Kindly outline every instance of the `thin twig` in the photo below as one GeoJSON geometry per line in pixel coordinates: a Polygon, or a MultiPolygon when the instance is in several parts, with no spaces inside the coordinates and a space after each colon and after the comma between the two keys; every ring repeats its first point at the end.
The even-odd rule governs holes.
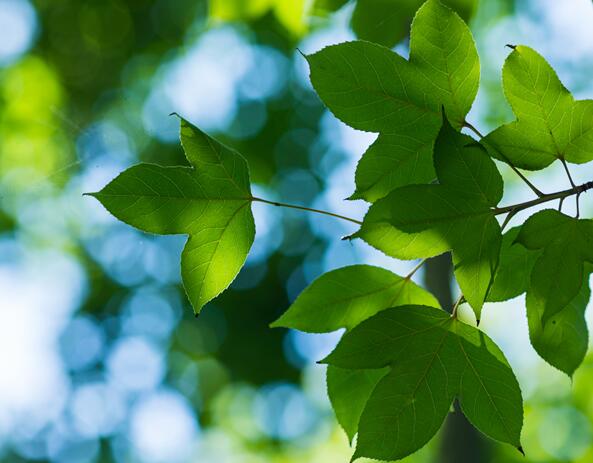
{"type": "Polygon", "coordinates": [[[558,199],[562,199],[574,195],[579,195],[593,188],[593,181],[591,181],[574,187],[569,189],[545,195],[536,199],[513,205],[492,209],[496,215],[507,213],[513,211],[518,212],[536,205],[558,199]]]}
{"type": "Polygon", "coordinates": [[[467,121],[464,121],[463,124],[464,126],[474,132],[480,139],[484,138],[484,137],[477,128],[467,121]]]}
{"type": "Polygon", "coordinates": [[[294,209],[321,214],[344,220],[360,225],[362,225],[362,221],[361,221],[345,216],[327,211],[302,206],[283,203],[273,201],[269,201],[261,198],[253,197],[252,196],[251,200],[256,202],[260,202],[274,206],[294,209]]]}
{"type": "Polygon", "coordinates": [[[457,314],[458,308],[464,301],[465,303],[465,298],[463,294],[461,294],[454,304],[451,312],[451,316],[454,318],[457,318],[457,314]]]}
{"type": "Polygon", "coordinates": [[[502,225],[501,226],[501,232],[503,231],[510,221],[514,216],[517,212],[517,210],[513,210],[509,212],[505,218],[502,225]]]}
{"type": "MultiPolygon", "coordinates": [[[[494,148],[503,159],[511,168],[528,186],[538,197],[542,197],[546,195],[532,184],[511,162],[498,148],[493,145],[489,145],[494,148]]],[[[477,128],[470,123],[466,121],[462,124],[467,128],[474,132],[482,140],[484,137],[477,128]]]]}
{"type": "Polygon", "coordinates": [[[567,164],[564,158],[560,158],[562,164],[566,173],[570,183],[573,188],[577,187],[576,186],[573,180],[571,175],[567,164]]]}
{"type": "MultiPolygon", "coordinates": [[[[566,162],[564,158],[560,158],[562,164],[566,173],[570,183],[573,188],[577,188],[574,182],[570,173],[570,171],[566,162]]],[[[580,200],[579,202],[581,192],[577,192],[576,195],[575,199],[576,205],[576,218],[578,219],[580,216],[580,200]]]]}
{"type": "Polygon", "coordinates": [[[427,262],[427,259],[422,259],[405,277],[406,280],[410,280],[415,273],[427,262]]]}

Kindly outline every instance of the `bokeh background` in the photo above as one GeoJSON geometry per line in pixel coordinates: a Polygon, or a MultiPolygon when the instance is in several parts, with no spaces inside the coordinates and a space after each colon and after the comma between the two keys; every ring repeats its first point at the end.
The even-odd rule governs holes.
{"type": "MultiPolygon", "coordinates": [[[[269,0],[0,0],[0,461],[94,462],[347,463],[352,451],[335,421],[326,395],[324,367],[314,363],[334,346],[340,334],[314,335],[267,328],[307,284],[327,270],[355,263],[371,263],[405,274],[415,263],[390,260],[362,243],[339,240],[354,229],[334,219],[254,204],[258,235],[246,265],[231,288],[195,318],[180,286],[179,257],[185,237],[146,235],[118,222],[83,192],[95,191],[128,166],[141,160],[170,165],[185,163],[178,141],[178,118],[168,116],[174,111],[243,153],[249,162],[257,195],[363,217],[366,205],[342,200],[352,192],[356,162],[375,136],[350,130],[325,110],[309,84],[307,66],[301,55],[354,37],[388,1],[380,0],[337,1],[269,0]]],[[[534,46],[554,65],[563,81],[580,98],[593,97],[593,4],[588,0],[479,0],[457,0],[472,26],[482,59],[482,87],[469,119],[484,132],[513,118],[501,90],[500,69],[511,42],[534,46]]],[[[528,341],[523,298],[486,307],[481,326],[501,345],[517,374],[526,400],[523,458],[516,450],[479,437],[483,462],[593,462],[593,358],[585,362],[572,381],[539,360],[528,341]]],[[[420,1],[398,2],[401,31],[390,45],[406,56],[408,19],[420,1]]],[[[441,432],[429,446],[405,461],[412,463],[448,461],[441,432]]],[[[547,192],[569,186],[561,169],[552,168],[533,176],[533,181],[547,192]]],[[[529,198],[529,191],[501,166],[506,178],[505,204],[529,198]]],[[[593,170],[586,166],[572,172],[580,181],[591,180],[593,170]]],[[[584,216],[593,215],[591,198],[581,198],[584,216]]]]}

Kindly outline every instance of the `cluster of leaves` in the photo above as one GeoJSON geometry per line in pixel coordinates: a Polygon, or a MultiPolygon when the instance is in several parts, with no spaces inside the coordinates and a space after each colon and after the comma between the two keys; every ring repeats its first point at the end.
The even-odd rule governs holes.
{"type": "MultiPolygon", "coordinates": [[[[310,284],[274,325],[317,333],[346,330],[337,347],[326,359],[329,395],[338,420],[351,440],[358,435],[355,456],[391,460],[409,455],[427,442],[436,433],[456,398],[471,423],[489,437],[520,448],[523,408],[519,385],[503,353],[485,333],[457,319],[457,306],[464,301],[470,305],[479,321],[484,302],[504,301],[525,293],[530,335],[533,346],[546,361],[571,376],[582,361],[589,341],[583,313],[590,296],[588,279],[593,261],[593,222],[550,209],[535,213],[521,226],[502,231],[519,210],[572,196],[578,197],[593,185],[573,185],[560,193],[542,194],[516,168],[539,170],[555,161],[579,164],[593,160],[593,101],[575,101],[542,56],[526,46],[513,47],[503,69],[503,87],[517,119],[476,140],[460,132],[463,127],[474,128],[465,120],[479,87],[479,59],[470,30],[457,14],[437,0],[428,0],[419,10],[412,24],[409,61],[381,45],[360,41],[332,45],[308,57],[313,86],[328,108],[340,119],[356,129],[379,133],[357,166],[353,198],[372,203],[358,231],[351,235],[398,259],[430,258],[451,251],[455,276],[463,295],[449,315],[432,295],[406,277],[372,266],[356,265],[329,272],[310,284]],[[492,157],[509,164],[532,188],[537,198],[524,203],[501,207],[504,182],[492,157]]],[[[190,167],[162,167],[143,163],[126,170],[94,196],[119,219],[149,233],[190,235],[181,258],[182,280],[196,313],[230,284],[244,263],[256,233],[250,206],[254,200],[281,206],[251,195],[247,163],[241,156],[182,119],[181,140],[190,167]]]]}

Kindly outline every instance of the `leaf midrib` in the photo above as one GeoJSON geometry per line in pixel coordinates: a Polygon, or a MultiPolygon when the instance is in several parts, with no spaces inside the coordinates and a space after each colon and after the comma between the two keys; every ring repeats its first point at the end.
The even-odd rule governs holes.
{"type": "Polygon", "coordinates": [[[478,380],[482,388],[485,392],[491,404],[495,409],[499,419],[503,426],[507,435],[509,442],[513,442],[513,438],[503,417],[499,409],[495,404],[493,399],[490,393],[483,382],[481,376],[477,372],[473,364],[470,360],[468,355],[462,343],[461,337],[458,335],[458,341],[460,348],[464,355],[467,363],[471,368],[475,376],[478,380]]]}
{"type": "Polygon", "coordinates": [[[121,194],[105,193],[99,192],[92,195],[98,199],[101,198],[148,198],[154,199],[155,198],[166,200],[173,200],[184,201],[199,202],[206,201],[210,202],[243,201],[250,202],[254,199],[250,197],[231,197],[223,198],[191,197],[166,194],[168,195],[154,194],[121,194]]]}

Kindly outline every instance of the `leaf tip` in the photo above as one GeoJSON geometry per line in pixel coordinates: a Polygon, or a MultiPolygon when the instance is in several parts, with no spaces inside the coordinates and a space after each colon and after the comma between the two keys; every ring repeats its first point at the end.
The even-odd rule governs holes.
{"type": "Polygon", "coordinates": [[[194,318],[196,318],[196,319],[200,316],[200,312],[194,312],[194,318]]]}
{"type": "Polygon", "coordinates": [[[306,60],[308,61],[308,55],[305,54],[301,49],[297,47],[296,49],[299,54],[306,60]]]}
{"type": "Polygon", "coordinates": [[[183,119],[178,113],[174,111],[175,112],[172,112],[168,115],[170,116],[174,116],[178,117],[178,118],[183,120],[183,119]]]}
{"type": "Polygon", "coordinates": [[[332,355],[330,352],[330,354],[323,358],[323,359],[316,361],[316,364],[323,365],[329,365],[330,363],[329,359],[333,356],[332,355]]]}
{"type": "Polygon", "coordinates": [[[271,328],[285,328],[287,327],[284,323],[283,325],[283,320],[284,316],[280,316],[279,318],[268,324],[270,325],[267,325],[271,328]]]}
{"type": "Polygon", "coordinates": [[[351,196],[345,198],[345,200],[351,201],[364,199],[363,195],[357,190],[354,192],[350,195],[351,196]]]}
{"type": "Polygon", "coordinates": [[[506,44],[505,46],[513,50],[514,50],[518,47],[516,45],[512,44],[506,44]]]}

